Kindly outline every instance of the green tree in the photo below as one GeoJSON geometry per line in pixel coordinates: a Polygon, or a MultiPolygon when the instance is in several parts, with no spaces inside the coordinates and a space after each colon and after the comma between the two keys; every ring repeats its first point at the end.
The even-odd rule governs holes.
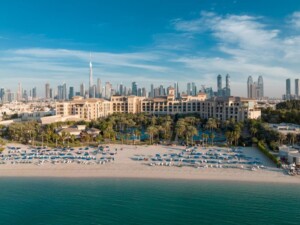
{"type": "Polygon", "coordinates": [[[211,143],[213,146],[214,142],[215,135],[212,131],[209,136],[209,138],[211,139],[211,143]]]}
{"type": "Polygon", "coordinates": [[[154,125],[150,126],[146,129],[148,130],[146,131],[149,136],[150,142],[150,144],[153,144],[154,136],[158,133],[158,129],[154,126],[152,126],[154,125]]]}
{"type": "Polygon", "coordinates": [[[205,128],[209,130],[210,130],[211,133],[214,129],[218,128],[217,127],[217,123],[215,119],[211,118],[209,118],[206,123],[205,128]]]}
{"type": "Polygon", "coordinates": [[[282,133],[279,133],[279,143],[281,146],[286,139],[286,135],[282,133]]]}

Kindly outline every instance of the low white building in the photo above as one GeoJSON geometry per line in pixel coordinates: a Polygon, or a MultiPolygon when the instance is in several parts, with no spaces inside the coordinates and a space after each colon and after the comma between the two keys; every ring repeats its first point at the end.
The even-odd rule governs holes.
{"type": "Polygon", "coordinates": [[[61,137],[63,133],[70,135],[75,135],[73,136],[79,137],[79,136],[81,133],[81,131],[76,128],[68,127],[70,128],[65,128],[61,129],[58,133],[61,137]]]}
{"type": "Polygon", "coordinates": [[[288,159],[288,155],[291,153],[298,153],[298,150],[284,145],[285,146],[280,146],[279,149],[279,157],[281,158],[288,159]]]}
{"type": "Polygon", "coordinates": [[[278,124],[269,124],[270,128],[271,128],[277,131],[286,135],[286,134],[290,133],[299,134],[300,132],[300,126],[296,124],[282,123],[278,124]]]}
{"type": "Polygon", "coordinates": [[[288,158],[288,163],[290,164],[294,164],[298,167],[300,167],[300,153],[298,152],[296,153],[289,153],[288,158]]]}
{"type": "Polygon", "coordinates": [[[43,125],[48,124],[59,122],[75,121],[79,121],[81,120],[78,115],[70,115],[66,116],[56,115],[54,116],[49,116],[40,118],[40,120],[43,125]]]}

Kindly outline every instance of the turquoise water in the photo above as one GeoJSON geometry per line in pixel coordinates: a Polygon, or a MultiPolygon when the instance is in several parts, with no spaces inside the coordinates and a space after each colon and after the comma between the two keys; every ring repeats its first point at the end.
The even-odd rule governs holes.
{"type": "Polygon", "coordinates": [[[145,180],[99,179],[9,179],[0,179],[0,225],[46,225],[127,224],[165,224],[226,224],[300,224],[300,186],[292,185],[259,184],[247,183],[233,183],[198,181],[167,181],[145,180]]]}

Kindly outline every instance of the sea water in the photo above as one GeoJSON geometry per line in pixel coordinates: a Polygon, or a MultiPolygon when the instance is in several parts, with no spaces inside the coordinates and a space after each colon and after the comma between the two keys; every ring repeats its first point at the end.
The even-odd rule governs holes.
{"type": "Polygon", "coordinates": [[[300,185],[226,182],[198,181],[177,181],[122,179],[68,179],[14,178],[0,178],[0,225],[62,225],[135,224],[139,225],[156,224],[172,225],[177,224],[254,224],[258,225],[263,224],[300,224],[300,185]]]}

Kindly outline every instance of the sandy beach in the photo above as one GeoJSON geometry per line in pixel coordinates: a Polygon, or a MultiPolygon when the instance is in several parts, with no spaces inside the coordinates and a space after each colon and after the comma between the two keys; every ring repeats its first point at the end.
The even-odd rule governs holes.
{"type": "MultiPolygon", "coordinates": [[[[277,168],[263,155],[256,148],[245,148],[243,152],[254,157],[259,157],[267,168],[253,171],[247,169],[231,168],[202,168],[166,166],[149,166],[149,162],[132,160],[132,158],[138,155],[148,156],[152,156],[156,154],[177,153],[183,151],[185,147],[181,146],[148,146],[110,145],[110,149],[118,149],[114,162],[103,165],[57,164],[46,163],[42,165],[26,164],[8,164],[0,165],[0,177],[54,177],[77,178],[125,178],[148,179],[175,179],[198,180],[209,180],[232,181],[254,182],[295,183],[300,183],[300,176],[291,176],[284,174],[283,170],[277,168]]],[[[27,147],[15,144],[14,146],[27,147]]]]}

